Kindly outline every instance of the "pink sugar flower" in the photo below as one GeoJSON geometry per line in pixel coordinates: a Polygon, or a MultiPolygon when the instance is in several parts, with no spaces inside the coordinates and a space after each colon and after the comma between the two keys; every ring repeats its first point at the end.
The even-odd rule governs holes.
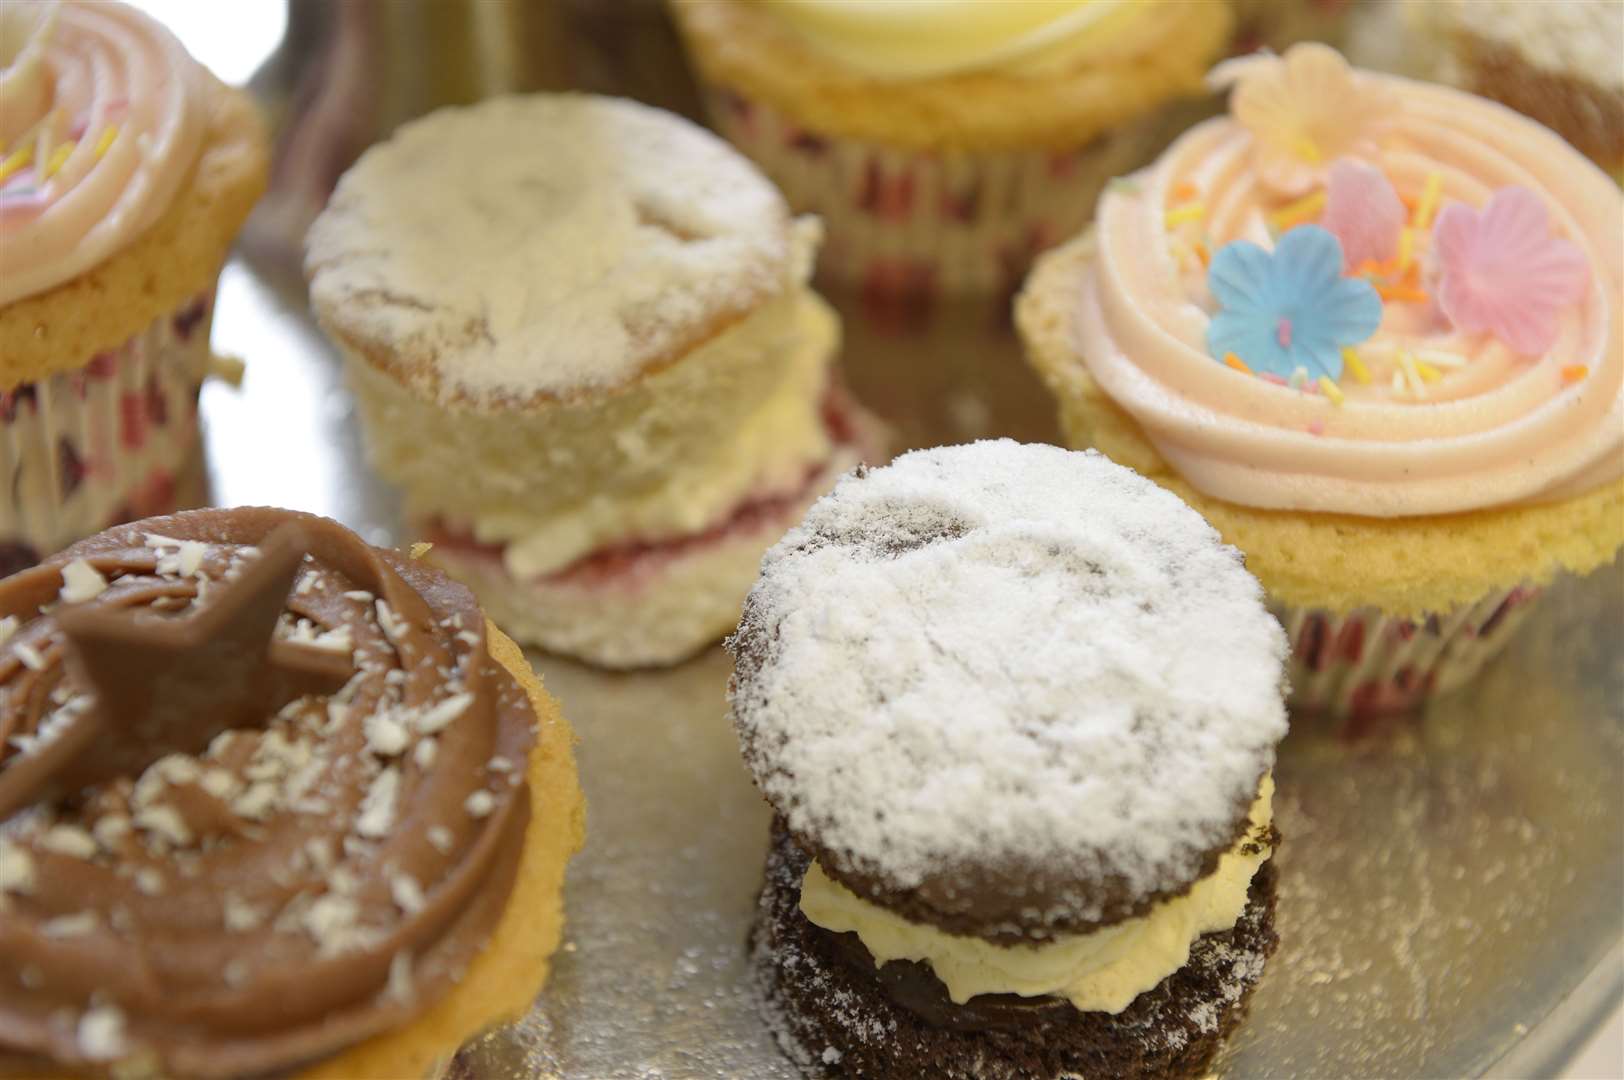
{"type": "Polygon", "coordinates": [[[1590,283],[1590,269],[1584,252],[1573,242],[1553,234],[1546,205],[1534,191],[1513,185],[1497,190],[1481,212],[1461,203],[1451,203],[1440,212],[1432,234],[1439,275],[1436,293],[1442,312],[1456,328],[1470,332],[1488,331],[1519,354],[1538,357],[1550,349],[1558,337],[1560,311],[1583,298],[1590,283]]]}
{"type": "Polygon", "coordinates": [[[1341,241],[1347,269],[1351,271],[1367,261],[1383,262],[1395,256],[1406,218],[1406,209],[1392,184],[1381,170],[1350,158],[1337,159],[1329,171],[1326,204],[1319,223],[1341,241]]]}

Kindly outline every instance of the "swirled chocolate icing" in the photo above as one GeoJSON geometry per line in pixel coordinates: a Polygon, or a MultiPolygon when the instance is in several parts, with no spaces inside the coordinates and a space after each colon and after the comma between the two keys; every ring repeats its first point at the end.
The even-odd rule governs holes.
{"type": "Polygon", "coordinates": [[[134,1060],[179,1077],[226,1077],[284,1072],[409,1021],[443,995],[487,938],[511,891],[531,806],[524,776],[535,720],[522,689],[488,654],[483,617],[467,590],[395,553],[374,549],[334,522],[281,510],[197,511],[110,530],[0,585],[0,774],[46,748],[96,703],[53,613],[67,603],[119,607],[156,619],[185,619],[220,595],[260,553],[254,546],[285,521],[301,524],[309,550],[286,600],[276,638],[350,655],[355,673],[337,693],[296,698],[256,725],[228,728],[197,754],[168,753],[139,772],[35,801],[0,821],[0,1059],[95,1070],[134,1060]]]}

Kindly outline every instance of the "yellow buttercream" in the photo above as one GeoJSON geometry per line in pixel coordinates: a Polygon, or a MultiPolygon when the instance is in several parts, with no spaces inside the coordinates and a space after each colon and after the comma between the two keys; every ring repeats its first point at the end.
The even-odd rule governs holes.
{"type": "MultiPolygon", "coordinates": [[[[1233,21],[1228,3],[1184,3],[1173,0],[1096,0],[1087,6],[1111,10],[1110,17],[1054,37],[1054,51],[1038,59],[1023,54],[1000,65],[950,71],[930,77],[903,77],[901,67],[884,76],[844,61],[791,24],[796,14],[782,4],[745,0],[669,0],[701,82],[769,106],[805,130],[825,136],[876,142],[889,148],[937,152],[1070,151],[1147,116],[1174,99],[1201,93],[1203,73],[1228,42],[1233,21]]],[[[907,17],[919,22],[924,7],[1005,7],[1002,3],[905,4],[907,17]]]]}
{"type": "Polygon", "coordinates": [[[853,69],[877,78],[902,80],[931,78],[971,71],[997,71],[1038,75],[1064,67],[1093,45],[1087,33],[1129,17],[1138,5],[1116,0],[907,0],[766,0],[772,12],[815,48],[853,69]]]}
{"type": "Polygon", "coordinates": [[[1194,883],[1186,894],[1159,903],[1146,914],[1087,934],[1069,936],[1043,945],[998,946],[976,937],[951,935],[930,926],[913,923],[860,898],[826,876],[816,862],[811,863],[802,885],[801,910],[812,923],[833,932],[855,932],[879,964],[902,959],[927,962],[957,1004],[983,994],[1053,995],[1067,998],[1079,1011],[1119,1013],[1136,998],[1185,965],[1195,942],[1204,934],[1232,929],[1246,908],[1251,879],[1273,852],[1267,841],[1272,819],[1273,775],[1265,775],[1250,813],[1250,824],[1243,838],[1221,856],[1216,871],[1194,883]]]}

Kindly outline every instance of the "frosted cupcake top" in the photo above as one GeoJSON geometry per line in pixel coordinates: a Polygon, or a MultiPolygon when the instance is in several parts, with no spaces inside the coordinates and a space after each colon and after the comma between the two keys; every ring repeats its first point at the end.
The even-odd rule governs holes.
{"type": "Polygon", "coordinates": [[[313,305],[324,325],[345,347],[430,399],[496,409],[611,392],[669,364],[767,301],[801,284],[809,270],[816,225],[797,226],[778,191],[727,143],[679,117],[625,100],[572,94],[498,98],[471,107],[444,109],[404,126],[387,141],[372,148],[345,174],[308,236],[306,266],[313,305]]]}
{"type": "Polygon", "coordinates": [[[114,1075],[225,1077],[277,1075],[413,1020],[447,996],[487,941],[513,888],[532,808],[526,766],[535,738],[535,712],[515,679],[490,656],[486,623],[468,590],[402,556],[370,547],[337,523],[292,512],[241,508],[190,512],[107,531],[0,583],[0,976],[0,1024],[7,1053],[41,1056],[67,1072],[111,1070],[114,1075]]]}
{"type": "Polygon", "coordinates": [[[1624,219],[1619,189],[1550,131],[1496,104],[1447,88],[1352,69],[1329,47],[1302,44],[1284,56],[1234,60],[1214,71],[1215,84],[1233,87],[1229,113],[1185,133],[1151,168],[1113,186],[1104,198],[1077,324],[1086,367],[1108,395],[1135,419],[1165,460],[1204,494],[1247,506],[1387,517],[1444,513],[1573,496],[1619,477],[1624,457],[1624,344],[1620,326],[1624,219]]]}
{"type": "Polygon", "coordinates": [[[921,79],[978,71],[1038,74],[1063,65],[1073,55],[1081,36],[1126,20],[1139,5],[1121,0],[948,0],[915,0],[910,4],[879,0],[767,0],[771,12],[813,46],[857,71],[881,79],[921,79]]]}
{"type": "Polygon", "coordinates": [[[125,247],[164,214],[200,154],[206,122],[207,74],[171,34],[151,18],[119,3],[0,3],[0,304],[10,303],[69,281],[125,247]]]}

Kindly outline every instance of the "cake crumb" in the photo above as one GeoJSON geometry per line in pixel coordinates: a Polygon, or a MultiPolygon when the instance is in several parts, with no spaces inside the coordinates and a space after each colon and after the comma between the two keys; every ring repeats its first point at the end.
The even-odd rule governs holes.
{"type": "Polygon", "coordinates": [[[89,1009],[81,1018],[77,1027],[76,1039],[80,1052],[88,1059],[94,1061],[113,1061],[126,1053],[125,1017],[121,1011],[114,1006],[104,1005],[89,1009]]]}
{"type": "Polygon", "coordinates": [[[379,838],[388,835],[394,824],[400,775],[395,766],[389,766],[373,781],[364,797],[356,823],[355,829],[362,837],[379,838]]]}
{"type": "Polygon", "coordinates": [[[33,891],[35,880],[34,862],[29,852],[7,841],[0,840],[0,893],[12,893],[25,896],[33,891]]]}
{"type": "Polygon", "coordinates": [[[62,570],[63,584],[58,595],[63,603],[74,604],[86,602],[99,596],[109,587],[105,577],[86,560],[82,558],[68,563],[62,570]]]}
{"type": "Polygon", "coordinates": [[[30,642],[20,641],[12,648],[15,654],[25,667],[36,672],[44,670],[46,663],[42,655],[30,642]]]}
{"type": "Polygon", "coordinates": [[[421,910],[426,903],[426,898],[421,887],[413,877],[402,873],[393,875],[390,880],[391,895],[397,907],[406,915],[412,915],[421,910]]]}
{"type": "Polygon", "coordinates": [[[414,717],[414,727],[423,734],[437,734],[466,712],[474,699],[474,695],[467,692],[460,692],[451,695],[414,717]]]}
{"type": "Polygon", "coordinates": [[[41,933],[48,938],[75,938],[89,935],[97,928],[99,921],[95,913],[89,910],[68,915],[59,916],[45,921],[41,926],[41,933]]]}
{"type": "Polygon", "coordinates": [[[40,839],[39,846],[45,850],[69,857],[84,860],[92,859],[98,853],[98,844],[89,832],[79,826],[58,824],[48,829],[40,839]]]}
{"type": "Polygon", "coordinates": [[[389,998],[402,1003],[410,1003],[413,998],[414,992],[411,954],[401,950],[391,960],[386,993],[389,998]]]}

